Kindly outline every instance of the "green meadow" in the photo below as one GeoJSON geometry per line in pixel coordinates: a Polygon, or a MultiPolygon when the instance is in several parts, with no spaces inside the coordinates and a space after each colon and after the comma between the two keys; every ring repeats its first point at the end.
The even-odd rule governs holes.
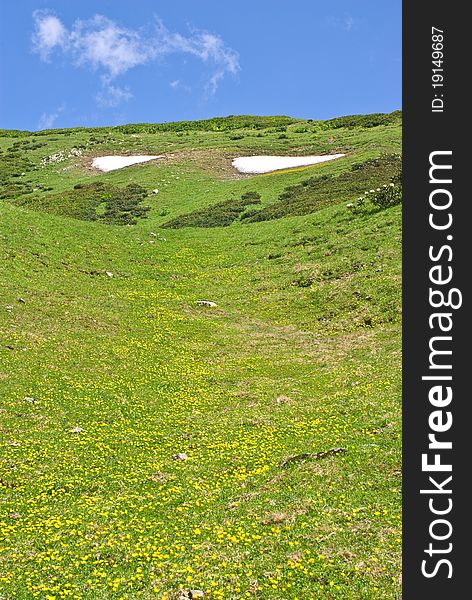
{"type": "Polygon", "coordinates": [[[360,115],[321,122],[278,117],[231,117],[192,122],[30,132],[0,130],[1,299],[0,312],[0,599],[148,599],[361,600],[401,598],[401,204],[379,207],[368,200],[357,209],[347,207],[367,191],[397,181],[401,170],[401,112],[386,115],[360,115]],[[230,164],[233,157],[251,155],[306,155],[344,152],[345,157],[317,165],[252,176],[239,174],[230,164]],[[91,169],[92,157],[112,154],[156,154],[164,158],[106,173],[91,169]]]}

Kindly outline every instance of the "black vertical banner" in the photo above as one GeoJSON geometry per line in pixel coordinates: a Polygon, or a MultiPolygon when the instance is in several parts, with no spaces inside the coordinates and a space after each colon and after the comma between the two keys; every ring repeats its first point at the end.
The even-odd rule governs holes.
{"type": "Polygon", "coordinates": [[[472,153],[469,50],[472,33],[465,11],[468,4],[431,0],[425,3],[403,2],[403,109],[404,113],[403,150],[404,171],[403,286],[404,309],[403,330],[404,370],[403,379],[404,467],[404,561],[403,600],[469,598],[472,569],[469,565],[472,503],[469,488],[472,460],[471,397],[465,375],[472,372],[472,355],[469,344],[470,332],[470,300],[465,287],[469,279],[472,236],[469,206],[472,202],[470,187],[465,185],[466,174],[472,173],[472,153]]]}

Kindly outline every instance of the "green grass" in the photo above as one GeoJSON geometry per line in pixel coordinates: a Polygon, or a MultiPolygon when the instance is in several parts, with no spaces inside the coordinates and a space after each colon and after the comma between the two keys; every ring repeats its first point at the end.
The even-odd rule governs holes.
{"type": "Polygon", "coordinates": [[[38,135],[0,135],[2,152],[22,140],[18,161],[31,160],[31,170],[19,178],[32,188],[47,189],[29,194],[20,189],[2,201],[0,343],[1,428],[0,433],[0,596],[7,598],[178,599],[180,590],[199,589],[212,599],[303,600],[397,599],[400,595],[401,480],[400,475],[400,319],[401,205],[382,210],[371,207],[355,216],[345,207],[353,164],[400,152],[401,134],[398,114],[375,126],[347,123],[345,127],[299,120],[280,123],[257,117],[258,130],[243,117],[237,127],[189,126],[96,130],[49,131],[38,135]],[[251,223],[233,219],[228,226],[161,228],[163,224],[199,211],[209,216],[217,205],[252,191],[261,194],[261,211],[277,205],[279,194],[325,173],[330,200],[314,212],[251,223]],[[130,227],[83,220],[83,215],[63,214],[76,184],[101,184],[118,188],[137,183],[149,192],[142,204],[152,209],[130,227]],[[231,157],[251,153],[311,153],[341,150],[349,155],[322,166],[243,178],[231,170],[231,157]],[[166,154],[166,159],[104,174],[89,169],[92,156],[121,152],[166,154]],[[347,452],[280,465],[286,458],[304,453],[315,454],[339,447],[347,452]],[[348,181],[338,202],[334,190],[339,181],[348,181]],[[217,303],[213,308],[196,305],[202,299],[217,303]],[[43,159],[63,151],[58,163],[43,159]],[[288,139],[277,139],[283,126],[288,139]],[[172,458],[185,452],[187,461],[172,458]]]}

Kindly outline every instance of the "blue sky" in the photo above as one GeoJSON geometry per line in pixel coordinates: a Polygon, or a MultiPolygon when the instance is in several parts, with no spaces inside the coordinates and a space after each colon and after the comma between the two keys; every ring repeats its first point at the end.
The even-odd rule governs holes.
{"type": "Polygon", "coordinates": [[[335,2],[314,0],[239,0],[230,3],[218,0],[19,0],[0,3],[0,127],[32,130],[51,127],[94,126],[135,122],[157,122],[206,118],[231,114],[286,115],[304,118],[320,119],[349,114],[392,111],[401,107],[401,0],[339,0],[335,2]]]}

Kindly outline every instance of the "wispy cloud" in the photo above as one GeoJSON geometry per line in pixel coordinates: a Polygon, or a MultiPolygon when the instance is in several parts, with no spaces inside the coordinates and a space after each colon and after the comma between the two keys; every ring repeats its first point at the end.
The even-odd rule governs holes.
{"type": "Polygon", "coordinates": [[[89,21],[76,21],[69,36],[72,51],[78,64],[88,66],[95,70],[102,70],[108,78],[112,79],[134,67],[145,63],[155,57],[155,50],[149,41],[142,38],[138,32],[125,29],[103,16],[97,15],[89,21]]]}
{"type": "Polygon", "coordinates": [[[344,25],[344,29],[347,31],[351,31],[355,25],[356,23],[355,19],[353,17],[349,16],[346,16],[343,23],[344,25]]]}
{"type": "Polygon", "coordinates": [[[164,25],[161,20],[157,20],[156,25],[156,40],[158,43],[157,51],[163,55],[174,53],[190,54],[198,58],[204,62],[215,66],[215,71],[212,76],[213,77],[220,72],[223,77],[227,72],[235,76],[240,69],[238,53],[226,46],[224,42],[220,36],[204,31],[194,30],[190,36],[184,36],[179,33],[170,32],[164,25]]]}
{"type": "Polygon", "coordinates": [[[38,129],[40,130],[49,129],[53,127],[61,113],[64,111],[65,107],[63,104],[54,111],[49,113],[43,113],[40,118],[38,122],[38,129]]]}
{"type": "Polygon", "coordinates": [[[34,24],[34,32],[32,38],[33,48],[45,62],[51,60],[54,53],[61,53],[71,60],[72,64],[89,68],[100,75],[104,89],[96,98],[102,105],[115,106],[120,102],[128,100],[132,95],[131,90],[111,85],[115,78],[140,65],[144,65],[173,54],[188,55],[195,57],[210,68],[205,87],[206,94],[211,95],[215,93],[221,81],[227,74],[236,75],[240,69],[238,53],[227,46],[219,35],[205,31],[195,30],[186,35],[168,30],[159,18],[147,33],[142,30],[133,30],[125,28],[104,16],[96,15],[89,20],[76,20],[69,30],[58,17],[47,11],[37,11],[33,14],[34,24]]]}
{"type": "Polygon", "coordinates": [[[176,79],[169,82],[169,86],[175,91],[185,92],[187,93],[191,92],[191,87],[187,85],[179,79],[176,79]]]}
{"type": "Polygon", "coordinates": [[[35,24],[35,30],[32,37],[33,47],[36,52],[38,52],[43,60],[47,61],[53,49],[58,47],[65,48],[68,41],[68,32],[60,20],[54,15],[42,10],[38,10],[33,13],[33,17],[35,24]]]}
{"type": "Polygon", "coordinates": [[[133,95],[128,87],[120,87],[109,84],[104,84],[103,90],[96,95],[96,99],[99,105],[105,107],[112,108],[116,107],[120,104],[129,100],[133,97],[133,95]]]}
{"type": "Polygon", "coordinates": [[[327,24],[337,29],[340,29],[346,32],[350,32],[358,26],[358,20],[350,15],[346,15],[342,17],[334,16],[328,16],[326,19],[327,24]]]}

